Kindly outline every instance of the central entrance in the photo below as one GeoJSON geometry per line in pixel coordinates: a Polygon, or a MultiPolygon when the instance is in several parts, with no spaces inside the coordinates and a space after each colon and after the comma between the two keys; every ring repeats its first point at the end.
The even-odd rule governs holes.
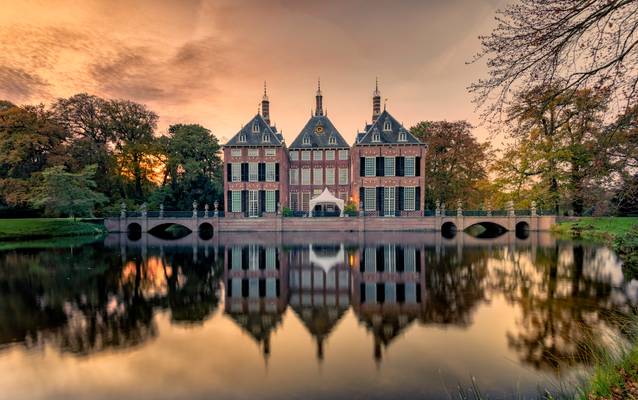
{"type": "Polygon", "coordinates": [[[384,187],[384,216],[395,216],[395,211],[396,207],[395,203],[396,187],[384,187]]]}
{"type": "Polygon", "coordinates": [[[256,190],[250,190],[248,193],[248,216],[251,217],[258,217],[259,215],[259,200],[258,191],[256,190]]]}

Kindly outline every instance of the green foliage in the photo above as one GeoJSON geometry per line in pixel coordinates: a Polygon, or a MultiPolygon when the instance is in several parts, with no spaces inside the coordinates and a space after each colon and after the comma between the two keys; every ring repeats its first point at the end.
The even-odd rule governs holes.
{"type": "Polygon", "coordinates": [[[33,207],[44,209],[46,216],[91,216],[96,204],[106,203],[107,199],[104,195],[95,191],[95,183],[93,179],[97,167],[93,165],[87,167],[79,173],[71,173],[66,171],[64,166],[51,167],[38,174],[34,180],[30,200],[33,207]]]}
{"type": "Polygon", "coordinates": [[[104,227],[100,225],[68,219],[0,219],[0,241],[6,241],[8,240],[15,241],[45,239],[57,237],[100,235],[104,234],[104,227]]]}
{"type": "Polygon", "coordinates": [[[292,217],[293,215],[293,210],[287,207],[284,207],[282,211],[283,218],[284,217],[292,217]]]}
{"type": "Polygon", "coordinates": [[[614,248],[623,261],[623,271],[624,271],[627,279],[631,278],[636,279],[638,276],[638,224],[636,224],[627,232],[623,235],[616,238],[614,242],[614,248]]]}
{"type": "Polygon", "coordinates": [[[348,201],[344,207],[344,214],[351,216],[356,216],[357,214],[357,205],[352,201],[348,201]]]}

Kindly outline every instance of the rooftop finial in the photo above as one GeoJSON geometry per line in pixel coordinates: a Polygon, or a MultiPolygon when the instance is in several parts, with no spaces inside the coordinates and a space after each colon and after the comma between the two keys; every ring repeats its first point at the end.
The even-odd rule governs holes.
{"type": "Polygon", "coordinates": [[[320,84],[320,78],[318,78],[318,83],[316,95],[316,107],[314,115],[317,116],[322,116],[324,115],[322,101],[322,96],[320,84]]]}
{"type": "Polygon", "coordinates": [[[320,76],[318,79],[317,93],[318,95],[321,94],[320,80],[320,76]]]}
{"type": "Polygon", "coordinates": [[[264,85],[263,100],[268,100],[267,91],[267,83],[268,82],[264,81],[264,85]]]}
{"type": "Polygon", "coordinates": [[[387,104],[387,100],[389,99],[385,98],[384,99],[384,111],[386,111],[387,104]]]}
{"type": "Polygon", "coordinates": [[[375,80],[375,89],[373,93],[373,106],[372,121],[373,123],[380,114],[381,112],[380,107],[381,109],[381,99],[380,92],[378,88],[378,77],[376,77],[375,80]]]}

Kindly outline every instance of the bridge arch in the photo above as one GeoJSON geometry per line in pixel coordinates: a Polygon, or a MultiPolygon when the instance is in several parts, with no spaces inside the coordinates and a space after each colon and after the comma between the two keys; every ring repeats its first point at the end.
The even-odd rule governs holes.
{"type": "Polygon", "coordinates": [[[134,222],[129,224],[128,225],[126,229],[127,234],[127,238],[132,241],[136,241],[140,239],[141,238],[142,230],[142,226],[138,223],[134,222]]]}
{"type": "Polygon", "coordinates": [[[173,222],[163,222],[153,225],[149,226],[148,233],[159,238],[169,240],[173,240],[182,238],[187,236],[191,234],[192,232],[191,228],[182,224],[173,222]]]}
{"type": "Polygon", "coordinates": [[[508,230],[506,227],[498,223],[490,221],[482,221],[471,224],[464,229],[469,234],[478,238],[495,238],[507,232],[508,230]]]}
{"type": "Polygon", "coordinates": [[[530,226],[528,222],[526,221],[520,221],[516,224],[515,229],[516,237],[520,239],[527,239],[529,236],[530,230],[530,226]]]}
{"type": "Polygon", "coordinates": [[[203,240],[209,240],[213,238],[214,234],[214,228],[212,224],[208,222],[203,222],[205,223],[200,224],[198,228],[198,230],[199,238],[203,240]]]}
{"type": "Polygon", "coordinates": [[[445,222],[441,225],[441,234],[444,238],[448,238],[449,239],[454,238],[457,232],[457,227],[453,222],[449,221],[445,222]]]}

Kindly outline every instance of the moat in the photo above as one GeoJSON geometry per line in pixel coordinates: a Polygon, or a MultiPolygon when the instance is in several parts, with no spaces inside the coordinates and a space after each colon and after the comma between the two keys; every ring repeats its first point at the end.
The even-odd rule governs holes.
{"type": "Polygon", "coordinates": [[[545,390],[560,393],[581,375],[592,362],[588,348],[624,338],[623,324],[638,302],[638,281],[626,276],[616,255],[606,247],[557,239],[545,232],[532,232],[523,239],[510,232],[493,239],[480,239],[461,233],[446,239],[439,233],[316,233],[221,234],[205,241],[195,233],[177,240],[163,240],[146,233],[132,239],[125,234],[111,236],[97,242],[44,249],[34,248],[0,251],[0,399],[33,399],[332,398],[423,398],[448,399],[475,385],[489,398],[535,397],[545,390]]]}

